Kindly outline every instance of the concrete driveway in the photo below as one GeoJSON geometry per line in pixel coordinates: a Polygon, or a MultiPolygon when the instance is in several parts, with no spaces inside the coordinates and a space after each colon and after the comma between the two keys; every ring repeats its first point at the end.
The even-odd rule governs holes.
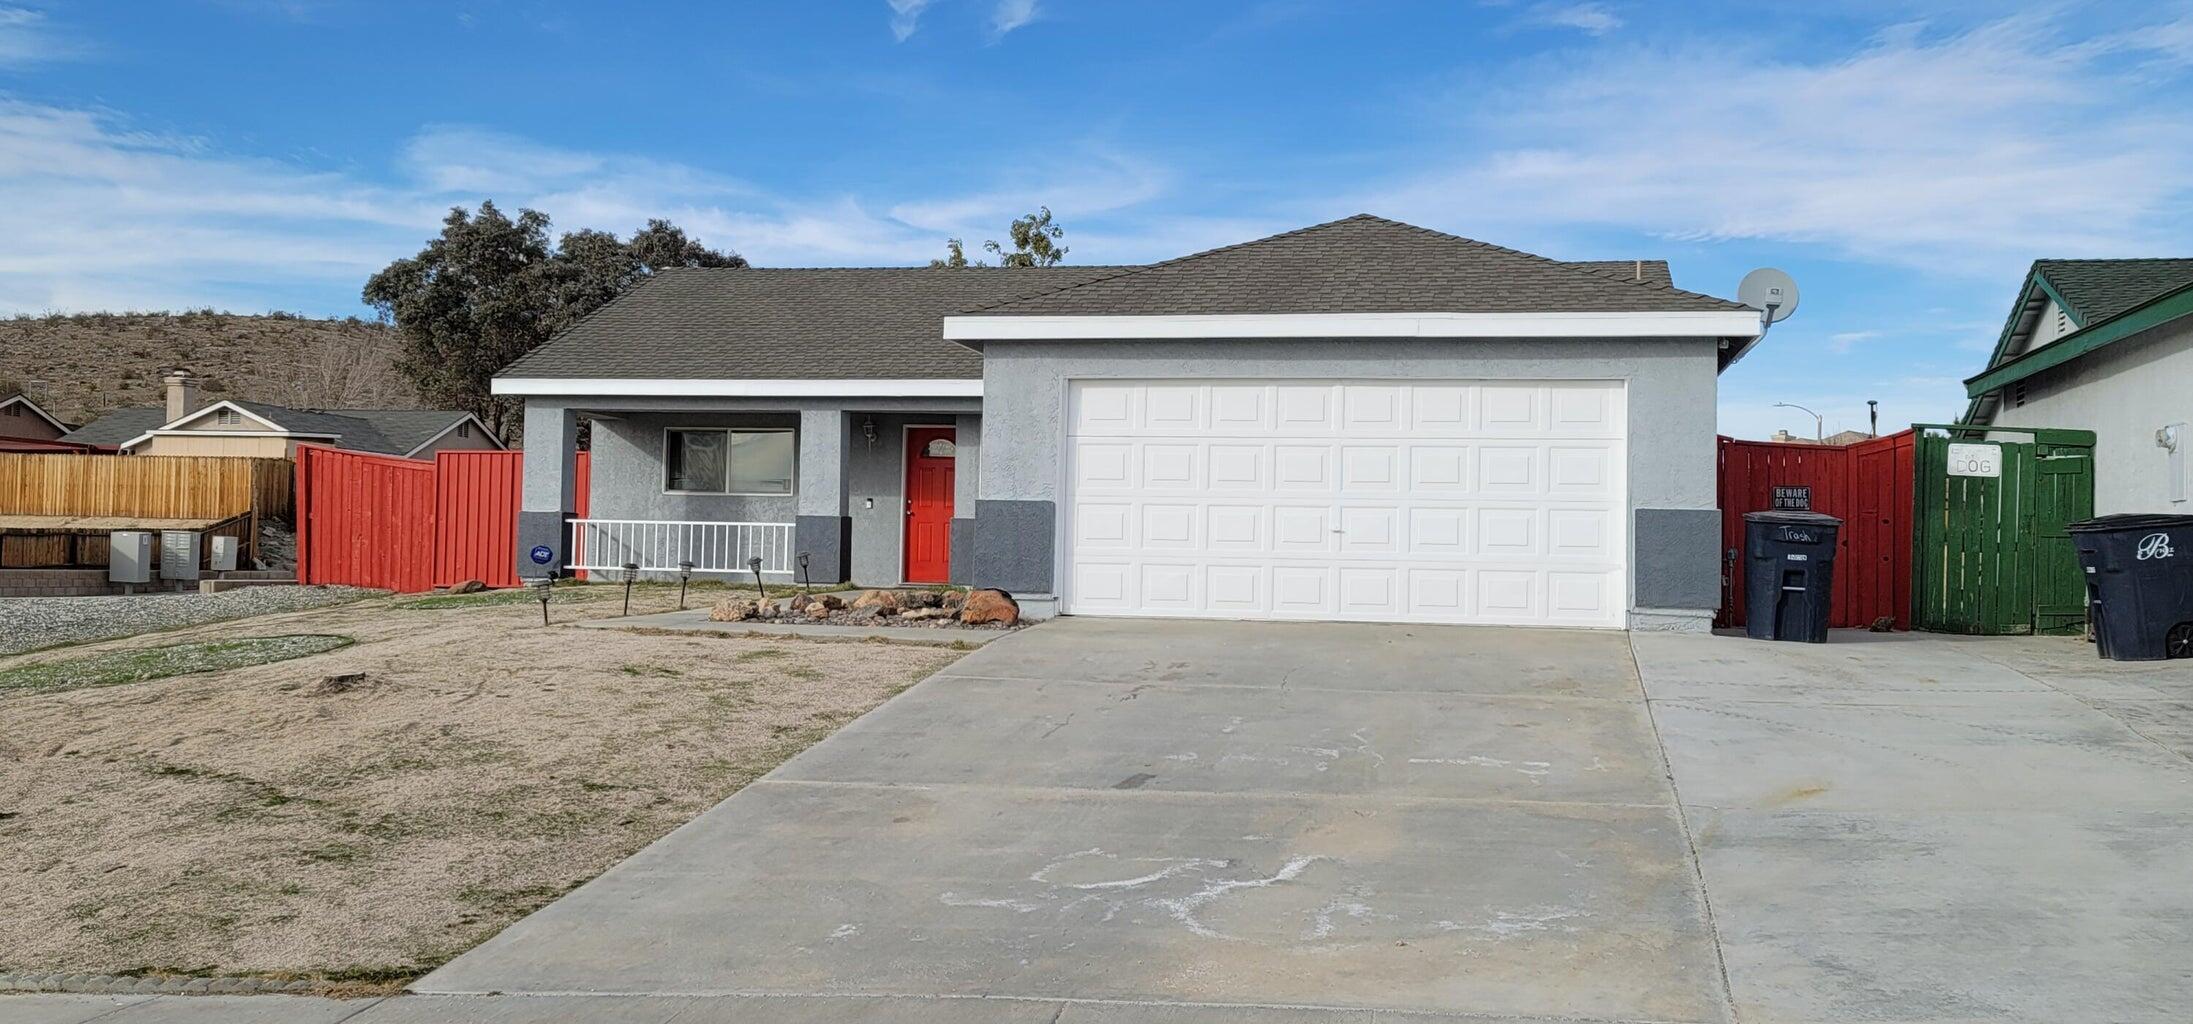
{"type": "MultiPolygon", "coordinates": [[[[2193,988],[2193,666],[2109,666],[2076,640],[1837,636],[1825,647],[1669,636],[1580,632],[1454,628],[1065,619],[993,644],[882,707],[605,875],[421,981],[421,993],[627,994],[620,1019],[1041,1021],[1360,1021],[1409,1012],[1526,1021],[2182,1021],[2193,988]]],[[[435,1001],[410,997],[362,1013],[360,1021],[428,1019],[435,1001]]]]}

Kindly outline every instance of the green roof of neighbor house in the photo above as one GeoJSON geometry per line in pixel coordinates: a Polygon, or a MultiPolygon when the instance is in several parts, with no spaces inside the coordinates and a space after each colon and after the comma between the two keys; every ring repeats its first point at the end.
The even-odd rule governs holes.
{"type": "Polygon", "coordinates": [[[2193,314],[2193,258],[2138,258],[2130,259],[2035,260],[1985,370],[1965,380],[1970,401],[1965,420],[1983,423],[1992,418],[1992,396],[2004,387],[2162,325],[2193,314]],[[2075,329],[2043,345],[2024,348],[2048,299],[2062,306],[2075,329]]]}

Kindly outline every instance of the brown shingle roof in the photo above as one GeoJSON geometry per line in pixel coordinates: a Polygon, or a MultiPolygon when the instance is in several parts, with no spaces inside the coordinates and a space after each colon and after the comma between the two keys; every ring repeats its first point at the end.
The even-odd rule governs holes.
{"type": "Polygon", "coordinates": [[[993,301],[966,309],[968,315],[1041,316],[1090,316],[1417,312],[1471,313],[1712,311],[1745,309],[1735,302],[1677,289],[1658,280],[1639,280],[1601,264],[1571,264],[1373,216],[1356,216],[1113,274],[1027,298],[993,301]]]}

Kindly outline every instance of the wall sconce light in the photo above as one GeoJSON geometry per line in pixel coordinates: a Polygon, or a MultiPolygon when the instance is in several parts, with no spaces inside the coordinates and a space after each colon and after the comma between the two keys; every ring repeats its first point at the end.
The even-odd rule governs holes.
{"type": "Polygon", "coordinates": [[[861,425],[862,435],[867,446],[873,448],[878,440],[877,426],[872,418],[865,418],[861,425]]]}

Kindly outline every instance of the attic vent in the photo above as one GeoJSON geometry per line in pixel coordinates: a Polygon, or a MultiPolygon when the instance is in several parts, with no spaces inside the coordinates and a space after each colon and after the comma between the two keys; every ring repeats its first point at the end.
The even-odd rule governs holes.
{"type": "Polygon", "coordinates": [[[2027,384],[2023,381],[2018,381],[2013,388],[2012,404],[2014,408],[2025,406],[2027,395],[2027,384]]]}
{"type": "Polygon", "coordinates": [[[2055,314],[2055,335],[2060,337],[2071,332],[2072,326],[2066,311],[2059,307],[2055,314]]]}

